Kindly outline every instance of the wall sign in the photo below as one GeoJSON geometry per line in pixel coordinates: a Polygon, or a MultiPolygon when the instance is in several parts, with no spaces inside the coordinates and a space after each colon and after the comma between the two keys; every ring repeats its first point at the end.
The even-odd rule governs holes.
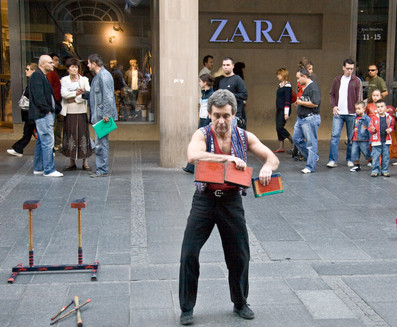
{"type": "Polygon", "coordinates": [[[308,49],[320,49],[322,46],[322,28],[323,18],[322,14],[272,14],[250,13],[218,13],[200,12],[199,19],[200,23],[199,30],[200,47],[212,47],[251,49],[269,48],[308,49]]]}
{"type": "Polygon", "coordinates": [[[260,43],[265,42],[264,39],[269,43],[280,43],[284,41],[283,38],[288,38],[290,43],[300,43],[296,37],[294,32],[288,20],[276,42],[270,34],[272,30],[273,25],[271,21],[267,20],[252,20],[255,25],[255,35],[254,40],[251,39],[246,30],[242,21],[240,19],[237,25],[231,38],[221,39],[217,39],[227,24],[229,20],[227,19],[211,19],[211,24],[213,23],[220,22],[210,39],[210,42],[235,42],[235,37],[241,37],[241,42],[251,42],[260,43]]]}

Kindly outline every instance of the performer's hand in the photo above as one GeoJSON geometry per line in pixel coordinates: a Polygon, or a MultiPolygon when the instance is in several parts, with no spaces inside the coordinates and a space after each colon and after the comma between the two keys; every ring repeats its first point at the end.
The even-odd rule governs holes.
{"type": "Polygon", "coordinates": [[[230,155],[228,161],[233,162],[236,164],[236,168],[240,170],[245,170],[246,166],[246,163],[244,161],[237,157],[231,156],[230,155]]]}
{"type": "Polygon", "coordinates": [[[269,168],[265,166],[260,170],[259,176],[259,180],[261,184],[265,186],[269,184],[271,180],[272,170],[269,168]]]}
{"type": "Polygon", "coordinates": [[[289,119],[289,115],[287,114],[286,115],[285,113],[284,118],[286,121],[289,119]]]}
{"type": "Polygon", "coordinates": [[[333,109],[333,116],[338,116],[340,111],[339,110],[339,109],[336,105],[333,109]]]}
{"type": "Polygon", "coordinates": [[[109,117],[103,117],[103,121],[105,122],[109,122],[109,117]]]}

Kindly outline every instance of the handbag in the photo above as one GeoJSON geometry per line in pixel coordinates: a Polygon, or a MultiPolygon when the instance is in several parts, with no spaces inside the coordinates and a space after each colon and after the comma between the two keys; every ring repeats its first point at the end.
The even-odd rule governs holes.
{"type": "Polygon", "coordinates": [[[18,104],[19,108],[24,111],[28,111],[29,109],[29,99],[23,94],[22,93],[20,100],[19,98],[18,104]]]}

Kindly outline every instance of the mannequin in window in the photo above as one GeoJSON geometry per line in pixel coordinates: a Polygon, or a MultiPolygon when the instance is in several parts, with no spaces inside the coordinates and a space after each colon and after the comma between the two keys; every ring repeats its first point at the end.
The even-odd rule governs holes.
{"type": "Polygon", "coordinates": [[[61,45],[61,56],[64,63],[68,58],[73,58],[80,59],[74,48],[73,43],[73,35],[69,33],[65,33],[64,38],[64,40],[61,45]]]}

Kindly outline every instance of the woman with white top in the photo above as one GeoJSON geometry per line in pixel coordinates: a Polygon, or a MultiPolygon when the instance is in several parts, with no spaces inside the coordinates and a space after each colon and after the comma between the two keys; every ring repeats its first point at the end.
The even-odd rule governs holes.
{"type": "Polygon", "coordinates": [[[70,162],[68,166],[63,169],[66,171],[74,170],[77,168],[76,163],[76,159],[83,159],[82,170],[91,170],[88,164],[88,157],[92,154],[92,150],[90,142],[89,125],[87,114],[87,100],[82,97],[85,91],[90,91],[90,87],[88,78],[84,77],[79,74],[80,64],[78,59],[74,58],[70,58],[66,60],[65,65],[69,74],[61,79],[62,110],[61,114],[65,116],[63,130],[63,136],[62,153],[66,156],[70,158],[70,162]]]}

